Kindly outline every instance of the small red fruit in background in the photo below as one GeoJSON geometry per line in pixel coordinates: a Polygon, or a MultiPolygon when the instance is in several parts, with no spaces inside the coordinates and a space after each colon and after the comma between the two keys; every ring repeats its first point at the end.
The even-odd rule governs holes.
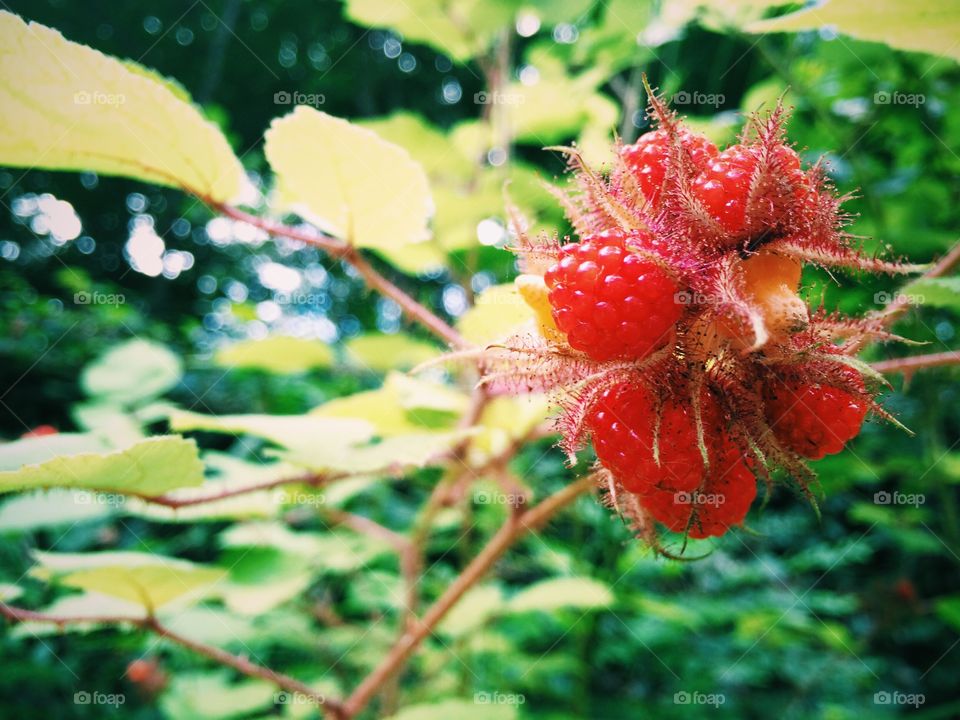
{"type": "Polygon", "coordinates": [[[54,426],[43,424],[44,425],[39,425],[31,429],[22,435],[21,438],[28,438],[55,435],[59,433],[59,430],[54,426]]]}
{"type": "Polygon", "coordinates": [[[144,695],[153,696],[160,692],[166,685],[168,681],[167,673],[162,669],[158,660],[154,658],[140,658],[130,662],[127,667],[125,675],[128,680],[136,686],[144,695]]]}

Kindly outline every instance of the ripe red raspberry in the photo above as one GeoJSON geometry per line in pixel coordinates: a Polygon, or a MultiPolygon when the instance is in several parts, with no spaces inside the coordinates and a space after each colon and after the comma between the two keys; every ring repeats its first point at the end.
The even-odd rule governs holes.
{"type": "MultiPolygon", "coordinates": [[[[805,457],[812,459],[822,459],[825,455],[840,452],[847,442],[858,435],[869,407],[864,400],[842,388],[816,383],[810,383],[794,378],[777,378],[767,383],[765,390],[765,413],[776,437],[784,446],[805,457]]],[[[851,369],[848,374],[854,384],[863,387],[861,378],[851,369]]]]}
{"type": "Polygon", "coordinates": [[[658,521],[674,532],[687,532],[690,537],[699,538],[722,535],[729,529],[742,523],[756,495],[756,482],[753,474],[735,444],[728,441],[717,444],[717,450],[711,453],[711,467],[702,488],[692,491],[657,490],[649,495],[640,498],[641,505],[658,521]]]}
{"type": "Polygon", "coordinates": [[[588,237],[579,243],[570,243],[561,248],[559,261],[548,270],[544,277],[554,320],[572,347],[599,361],[614,359],[640,359],[664,343],[683,310],[683,305],[676,301],[677,286],[661,267],[630,249],[653,240],[642,233],[626,234],[620,231],[605,231],[588,237]]]}
{"type": "MultiPolygon", "coordinates": [[[[614,474],[627,491],[644,495],[659,487],[675,490],[693,490],[701,484],[704,472],[703,462],[698,446],[692,407],[668,401],[661,410],[658,444],[659,465],[653,455],[656,408],[653,398],[642,388],[625,384],[604,391],[591,413],[587,422],[592,435],[594,448],[601,463],[614,474]]],[[[716,421],[716,407],[710,403],[702,409],[705,422],[716,421]]]]}
{"type": "MultiPolygon", "coordinates": [[[[728,234],[740,235],[746,227],[746,208],[752,179],[759,157],[757,148],[733,144],[714,158],[693,182],[692,191],[709,213],[728,234]]],[[[794,188],[794,197],[801,201],[807,194],[808,184],[795,151],[784,145],[778,145],[774,152],[774,159],[785,185],[794,188]]],[[[779,203],[779,199],[773,197],[772,201],[779,203]]]]}
{"type": "Polygon", "coordinates": [[[722,426],[720,409],[712,395],[704,392],[701,402],[701,413],[710,466],[706,469],[698,445],[696,423],[691,405],[670,401],[662,406],[657,437],[659,463],[655,460],[653,450],[656,415],[654,401],[644,389],[626,384],[621,384],[604,392],[587,421],[599,461],[617,478],[625,490],[640,496],[640,502],[657,520],[672,530],[682,532],[688,528],[692,538],[723,534],[729,527],[741,523],[756,493],[756,483],[736,444],[730,440],[722,426]]]}
{"type": "MultiPolygon", "coordinates": [[[[660,129],[643,134],[635,143],[622,147],[621,156],[634,175],[644,197],[652,204],[656,203],[660,196],[669,160],[670,148],[670,135],[666,130],[660,129]]],[[[703,169],[710,159],[716,156],[719,150],[706,138],[682,128],[679,132],[680,142],[689,154],[696,169],[703,169]]]]}

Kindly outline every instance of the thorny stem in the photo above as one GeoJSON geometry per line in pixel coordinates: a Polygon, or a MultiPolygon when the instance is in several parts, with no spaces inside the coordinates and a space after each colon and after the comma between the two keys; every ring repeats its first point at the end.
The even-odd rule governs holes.
{"type": "Polygon", "coordinates": [[[872,368],[881,373],[899,373],[908,376],[917,370],[935,367],[960,364],[960,350],[943,352],[893,359],[872,363],[872,368]]]}
{"type": "Polygon", "coordinates": [[[82,623],[111,624],[129,624],[152,632],[194,652],[248,676],[263,679],[283,689],[314,701],[329,717],[341,720],[345,717],[341,702],[326,697],[313,688],[289,676],[253,662],[245,657],[227,652],[219,648],[196,641],[172,630],[151,615],[142,618],[118,616],[81,617],[55,615],[24,609],[0,602],[0,614],[13,622],[38,622],[51,623],[61,626],[82,623]]]}
{"type": "Polygon", "coordinates": [[[396,302],[407,317],[420,324],[455,349],[469,348],[469,343],[451,326],[391,281],[378,272],[356,247],[326,234],[299,229],[267,218],[261,218],[228,205],[219,203],[209,203],[212,208],[233,219],[244,222],[261,229],[273,236],[286,238],[322,249],[330,256],[347,262],[362,276],[368,286],[396,302]]]}
{"type": "MultiPolygon", "coordinates": [[[[960,241],[921,276],[925,279],[941,277],[949,273],[960,264],[960,241]]],[[[886,307],[879,317],[889,324],[909,309],[910,305],[908,296],[899,296],[886,307]]]]}

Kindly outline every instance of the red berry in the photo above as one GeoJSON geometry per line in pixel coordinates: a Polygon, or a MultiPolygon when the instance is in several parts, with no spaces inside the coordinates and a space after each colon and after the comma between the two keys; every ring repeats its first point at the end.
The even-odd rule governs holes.
{"type": "MultiPolygon", "coordinates": [[[[844,389],[824,384],[810,383],[794,378],[777,378],[767,384],[765,391],[765,413],[776,437],[784,446],[805,457],[812,459],[822,459],[825,455],[840,452],[847,442],[858,435],[869,407],[864,400],[844,389]]],[[[862,380],[851,369],[848,374],[853,383],[862,387],[862,380]]]]}
{"type": "Polygon", "coordinates": [[[617,478],[624,489],[640,496],[640,502],[657,520],[672,530],[680,532],[689,529],[689,534],[696,538],[722,534],[730,527],[742,521],[756,493],[756,483],[736,444],[731,441],[722,427],[719,407],[711,394],[704,393],[701,403],[701,414],[711,467],[705,468],[698,444],[696,423],[691,405],[668,400],[661,409],[659,430],[657,436],[659,463],[655,460],[653,450],[656,415],[654,401],[643,388],[622,384],[604,392],[587,421],[599,461],[617,478]]]}
{"type": "MultiPolygon", "coordinates": [[[[746,208],[752,180],[759,157],[758,148],[734,144],[714,158],[693,182],[692,191],[708,212],[728,234],[737,235],[743,232],[746,227],[746,208]]],[[[795,151],[784,145],[777,145],[773,154],[777,169],[786,185],[794,188],[794,196],[799,200],[807,195],[808,184],[795,151]]],[[[772,198],[773,202],[780,203],[779,198],[772,198]]]]}
{"type": "Polygon", "coordinates": [[[658,521],[674,532],[686,532],[694,538],[723,535],[727,530],[742,523],[756,495],[756,482],[753,474],[735,444],[728,441],[718,444],[718,449],[711,453],[711,467],[702,488],[691,492],[658,490],[640,499],[641,504],[658,521]]]}
{"type": "Polygon", "coordinates": [[[559,261],[548,270],[544,277],[554,320],[572,347],[599,361],[614,359],[640,359],[664,343],[682,312],[684,306],[676,301],[677,285],[659,265],[630,250],[651,240],[643,233],[626,234],[619,231],[606,231],[588,237],[579,243],[570,243],[561,248],[559,261]]]}
{"type": "Polygon", "coordinates": [[[44,425],[39,425],[31,429],[22,435],[20,437],[24,439],[58,434],[58,429],[52,425],[42,424],[44,425]]]}
{"type": "MultiPolygon", "coordinates": [[[[669,160],[671,142],[670,135],[666,130],[661,129],[645,133],[634,143],[621,148],[621,157],[632,172],[644,197],[651,203],[656,203],[660,196],[669,160]]],[[[684,129],[679,131],[680,142],[689,154],[696,168],[701,169],[706,166],[709,160],[717,155],[718,149],[705,137],[684,129]]]]}
{"type": "Polygon", "coordinates": [[[145,682],[156,670],[155,662],[142,659],[138,659],[128,663],[126,674],[129,679],[135,683],[140,683],[145,682]]]}
{"type": "MultiPolygon", "coordinates": [[[[621,384],[603,393],[591,413],[588,422],[597,456],[603,465],[614,474],[626,490],[643,495],[659,487],[675,490],[692,490],[699,486],[703,478],[703,462],[698,448],[696,427],[691,407],[669,402],[664,405],[661,412],[658,440],[659,465],[654,458],[654,433],[656,421],[656,407],[653,398],[642,388],[625,384],[621,384]]],[[[704,415],[715,415],[715,408],[704,408],[704,415]]]]}

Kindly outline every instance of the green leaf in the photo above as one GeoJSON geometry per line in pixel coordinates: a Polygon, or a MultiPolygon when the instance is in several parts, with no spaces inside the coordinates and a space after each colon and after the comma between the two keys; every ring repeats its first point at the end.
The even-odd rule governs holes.
{"type": "Polygon", "coordinates": [[[510,283],[487,288],[477,297],[476,304],[459,318],[457,326],[464,338],[475,344],[483,345],[503,339],[519,330],[534,318],[533,312],[520,296],[514,285],[510,283]]]}
{"type": "Polygon", "coordinates": [[[24,438],[19,440],[0,444],[0,471],[16,470],[23,466],[43,463],[61,456],[75,455],[83,453],[94,453],[108,451],[111,447],[102,436],[90,433],[57,433],[57,434],[24,438]]]}
{"type": "Polygon", "coordinates": [[[477,693],[473,700],[448,699],[429,703],[408,706],[395,715],[390,716],[389,720],[448,720],[453,717],[459,720],[513,720],[518,717],[517,704],[509,704],[503,703],[489,704],[493,693],[477,693]]]}
{"type": "Polygon", "coordinates": [[[251,522],[233,526],[222,533],[219,537],[222,546],[229,548],[270,548],[286,554],[302,556],[310,561],[311,567],[321,572],[344,573],[359,569],[375,558],[392,552],[391,546],[382,540],[368,536],[338,530],[324,533],[304,532],[294,532],[281,523],[273,522],[251,522]]]}
{"type": "Polygon", "coordinates": [[[943,621],[956,630],[960,631],[960,595],[954,595],[952,596],[942,597],[936,600],[935,605],[936,613],[943,621]]]}
{"type": "Polygon", "coordinates": [[[448,386],[410,377],[399,373],[389,373],[381,388],[335,399],[312,410],[311,414],[334,418],[353,418],[367,421],[375,426],[379,435],[384,437],[423,432],[427,430],[450,429],[459,415],[465,411],[469,401],[465,394],[448,386]]]}
{"type": "Polygon", "coordinates": [[[162,394],[176,385],[182,376],[182,364],[179,357],[163,345],[139,339],[133,339],[114,346],[85,368],[81,376],[81,384],[86,392],[101,399],[116,403],[131,403],[155,397],[162,394]]]}
{"type": "Polygon", "coordinates": [[[228,202],[239,195],[245,181],[243,169],[221,132],[165,81],[158,81],[155,74],[66,39],[58,32],[37,23],[27,24],[17,16],[6,12],[0,14],[0,156],[0,165],[58,170],[87,170],[177,187],[218,202],[228,202]]]}
{"type": "Polygon", "coordinates": [[[584,610],[602,609],[611,606],[614,602],[614,597],[608,585],[590,578],[564,577],[541,581],[527,587],[509,600],[506,609],[512,612],[541,611],[549,611],[561,608],[574,608],[584,610]]]}
{"type": "Polygon", "coordinates": [[[310,562],[304,553],[297,554],[281,552],[271,548],[250,547],[227,554],[224,563],[229,568],[230,580],[219,585],[219,593],[225,604],[230,610],[245,616],[256,616],[268,611],[295,597],[300,596],[309,586],[313,578],[310,562]],[[234,556],[240,551],[239,557],[234,556]]]}
{"type": "Polygon", "coordinates": [[[549,415],[550,403],[544,395],[531,394],[517,397],[504,396],[496,397],[489,401],[480,418],[478,425],[481,430],[471,443],[468,452],[471,463],[479,465],[489,458],[506,450],[511,442],[523,437],[544,420],[549,415]]]}
{"type": "Polygon", "coordinates": [[[190,718],[194,720],[228,720],[232,718],[250,716],[252,712],[267,709],[273,705],[277,692],[274,685],[262,680],[243,680],[233,683],[226,672],[211,673],[177,673],[162,697],[161,702],[164,716],[170,718],[190,718]]]}
{"type": "Polygon", "coordinates": [[[278,335],[259,340],[249,340],[233,343],[216,352],[215,361],[218,365],[231,368],[253,369],[282,374],[305,372],[318,368],[328,368],[334,363],[334,354],[330,347],[318,341],[278,335]]]}
{"type": "Polygon", "coordinates": [[[362,367],[379,372],[385,372],[396,369],[407,370],[439,355],[441,351],[436,345],[402,334],[374,334],[370,333],[353,338],[346,343],[346,351],[349,359],[362,367]]]}
{"type": "Polygon", "coordinates": [[[469,434],[468,430],[441,432],[416,432],[379,440],[374,436],[375,428],[371,423],[351,418],[336,418],[313,414],[297,416],[245,415],[210,416],[176,410],[170,417],[171,427],[179,431],[198,430],[258,436],[280,445],[284,450],[267,451],[270,455],[315,472],[337,471],[359,473],[371,473],[394,469],[423,466],[439,456],[469,434]]]}
{"type": "Polygon", "coordinates": [[[474,170],[475,161],[447,134],[418,115],[406,112],[398,112],[386,117],[358,121],[359,125],[371,130],[381,137],[406,149],[416,161],[422,165],[431,178],[443,178],[449,180],[468,181],[474,170]]]}
{"type": "Polygon", "coordinates": [[[863,40],[882,42],[895,48],[941,55],[960,60],[960,4],[938,0],[916,0],[906,3],[895,0],[825,0],[825,2],[781,17],[754,22],[747,25],[746,30],[752,33],[791,32],[831,27],[842,33],[863,40]]]}
{"type": "Polygon", "coordinates": [[[960,277],[922,278],[905,286],[900,294],[906,296],[912,304],[946,308],[960,312],[960,277]]]}
{"type": "Polygon", "coordinates": [[[331,470],[358,473],[372,473],[394,471],[427,466],[442,461],[442,456],[472,432],[468,430],[455,430],[446,432],[431,432],[413,433],[395,436],[351,448],[346,448],[338,455],[333,455],[311,447],[291,448],[289,452],[280,454],[283,459],[316,472],[331,470]]]}
{"type": "Polygon", "coordinates": [[[140,552],[58,553],[35,552],[34,557],[38,565],[30,571],[33,576],[45,580],[53,580],[64,586],[101,593],[155,610],[174,601],[198,600],[216,584],[226,577],[226,572],[178,559],[140,552]]]}
{"type": "Polygon", "coordinates": [[[426,43],[455,60],[463,62],[483,52],[491,43],[498,29],[507,29],[512,23],[513,9],[507,0],[407,0],[395,3],[384,3],[377,0],[347,0],[347,15],[353,22],[374,27],[389,27],[410,41],[426,43]]]}
{"type": "Polygon", "coordinates": [[[177,431],[194,431],[198,430],[231,434],[247,434],[263,438],[285,448],[314,448],[319,455],[328,452],[333,456],[343,453],[352,446],[370,440],[373,435],[373,428],[368,422],[352,419],[335,419],[309,415],[278,415],[256,414],[230,415],[207,415],[174,409],[169,416],[170,427],[177,431]]]}
{"type": "MultiPolygon", "coordinates": [[[[195,442],[178,436],[159,436],[146,439],[126,449],[102,453],[83,452],[79,454],[59,456],[14,470],[0,471],[0,493],[24,489],[57,487],[78,488],[152,496],[160,495],[174,488],[200,485],[203,481],[203,468],[195,442]]],[[[28,455],[32,450],[15,446],[34,444],[38,439],[29,438],[4,446],[0,451],[0,456],[10,453],[15,456],[28,455]]],[[[60,436],[49,436],[46,440],[52,440],[60,436]]]]}
{"type": "Polygon", "coordinates": [[[367,129],[308,107],[300,106],[284,117],[274,120],[265,137],[265,154],[276,175],[280,201],[333,235],[360,247],[397,250],[429,239],[427,222],[433,208],[425,173],[403,148],[386,141],[367,129]]]}
{"type": "Polygon", "coordinates": [[[439,632],[455,637],[461,637],[482,627],[487,620],[504,608],[504,599],[502,590],[496,585],[486,585],[473,588],[454,606],[437,628],[439,632]]]}
{"type": "Polygon", "coordinates": [[[0,532],[18,532],[54,528],[65,525],[74,526],[82,522],[100,519],[115,513],[119,507],[115,503],[107,502],[100,496],[84,491],[54,489],[22,494],[11,497],[0,505],[0,532]]]}
{"type": "Polygon", "coordinates": [[[113,447],[120,447],[128,446],[145,438],[140,422],[122,407],[111,402],[101,402],[93,401],[74,405],[71,410],[71,414],[77,425],[85,430],[107,439],[113,447]]]}

